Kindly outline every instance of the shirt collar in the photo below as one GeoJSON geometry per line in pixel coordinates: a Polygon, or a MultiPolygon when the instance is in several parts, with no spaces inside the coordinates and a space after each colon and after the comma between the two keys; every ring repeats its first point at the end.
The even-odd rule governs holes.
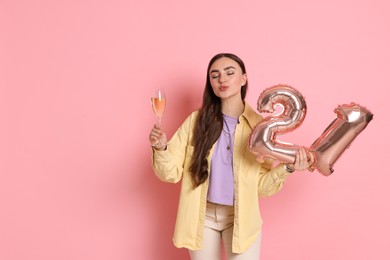
{"type": "Polygon", "coordinates": [[[262,118],[262,116],[255,112],[250,105],[246,102],[244,102],[244,111],[240,117],[240,119],[243,118],[248,122],[249,126],[253,129],[259,122],[262,118]]]}

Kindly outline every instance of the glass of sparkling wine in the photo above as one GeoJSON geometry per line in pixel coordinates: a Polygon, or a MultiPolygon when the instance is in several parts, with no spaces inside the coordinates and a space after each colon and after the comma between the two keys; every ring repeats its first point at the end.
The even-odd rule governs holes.
{"type": "Polygon", "coordinates": [[[152,106],[154,112],[157,117],[159,125],[160,124],[161,124],[162,117],[165,111],[166,101],[165,93],[164,89],[160,88],[154,90],[151,98],[152,106]]]}
{"type": "MultiPolygon", "coordinates": [[[[157,117],[158,124],[161,125],[161,123],[162,117],[165,111],[166,103],[166,101],[165,92],[163,88],[158,88],[154,90],[151,98],[152,107],[154,112],[157,117]]],[[[165,145],[167,144],[160,139],[158,144],[155,145],[165,145]]]]}

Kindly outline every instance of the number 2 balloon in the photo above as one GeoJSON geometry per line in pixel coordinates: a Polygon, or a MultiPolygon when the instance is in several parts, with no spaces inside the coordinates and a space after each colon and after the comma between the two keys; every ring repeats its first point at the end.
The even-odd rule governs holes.
{"type": "Polygon", "coordinates": [[[279,114],[274,116],[269,116],[260,121],[253,130],[249,139],[249,147],[252,152],[256,154],[259,161],[263,161],[267,157],[290,163],[294,163],[299,146],[281,142],[276,138],[278,134],[281,134],[289,132],[300,126],[304,119],[306,114],[306,103],[303,96],[295,89],[286,85],[278,85],[266,89],[261,93],[258,99],[257,108],[260,113],[264,112],[271,113],[275,111],[276,105],[279,105],[283,107],[283,111],[279,114]]]}

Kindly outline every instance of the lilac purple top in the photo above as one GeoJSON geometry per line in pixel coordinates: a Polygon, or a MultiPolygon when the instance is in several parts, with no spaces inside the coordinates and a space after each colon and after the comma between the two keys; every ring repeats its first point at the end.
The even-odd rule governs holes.
{"type": "Polygon", "coordinates": [[[234,187],[233,164],[234,135],[238,119],[223,114],[223,128],[213,153],[211,163],[208,196],[208,201],[219,204],[228,205],[233,206],[234,198],[234,187]]]}

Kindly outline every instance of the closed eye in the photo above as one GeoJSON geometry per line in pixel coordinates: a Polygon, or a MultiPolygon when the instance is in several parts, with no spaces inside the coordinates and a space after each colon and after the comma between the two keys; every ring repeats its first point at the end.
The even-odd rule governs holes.
{"type": "MultiPolygon", "coordinates": [[[[224,70],[228,76],[236,74],[235,73],[236,68],[233,66],[229,66],[225,68],[224,69],[224,70]]],[[[212,70],[210,73],[210,77],[213,79],[215,79],[219,77],[220,77],[220,71],[218,70],[212,70]]]]}

